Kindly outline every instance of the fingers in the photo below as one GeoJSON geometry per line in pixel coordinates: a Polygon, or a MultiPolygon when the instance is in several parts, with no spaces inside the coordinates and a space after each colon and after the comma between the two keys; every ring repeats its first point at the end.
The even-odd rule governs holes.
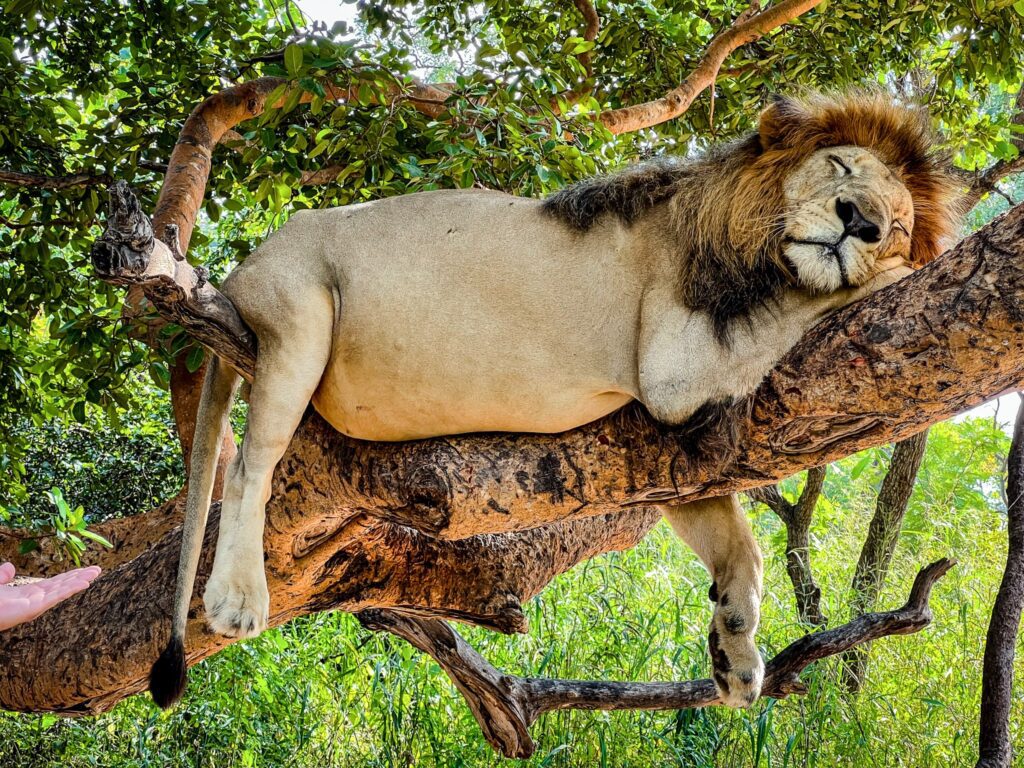
{"type": "Polygon", "coordinates": [[[83,578],[69,578],[55,584],[50,585],[30,597],[31,604],[37,615],[90,586],[90,581],[83,578]]]}
{"type": "MultiPolygon", "coordinates": [[[[0,630],[6,629],[21,623],[29,621],[60,602],[87,588],[102,570],[96,566],[76,569],[48,578],[16,586],[3,586],[0,590],[0,630]]],[[[14,577],[14,568],[8,562],[0,566],[0,584],[8,582],[14,577]]]]}
{"type": "Polygon", "coordinates": [[[68,571],[33,583],[37,586],[56,585],[67,581],[84,580],[87,584],[94,580],[100,573],[101,569],[97,566],[89,566],[68,571]]]}

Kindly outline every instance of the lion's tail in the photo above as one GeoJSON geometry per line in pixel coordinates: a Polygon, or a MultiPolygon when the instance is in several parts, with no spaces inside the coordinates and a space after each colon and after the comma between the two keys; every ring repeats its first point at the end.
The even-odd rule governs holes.
{"type": "Polygon", "coordinates": [[[227,364],[211,356],[198,408],[179,564],[174,599],[171,635],[167,645],[151,669],[148,687],[155,703],[162,708],[171,707],[182,695],[186,687],[185,635],[188,612],[204,536],[222,437],[228,427],[228,419],[239,377],[227,364]]]}

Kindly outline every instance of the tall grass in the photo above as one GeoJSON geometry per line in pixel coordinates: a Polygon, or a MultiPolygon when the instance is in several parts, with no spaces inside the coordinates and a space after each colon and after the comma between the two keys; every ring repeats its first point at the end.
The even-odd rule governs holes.
{"type": "MultiPolygon", "coordinates": [[[[977,420],[935,428],[881,605],[901,605],[920,565],[949,554],[961,563],[940,583],[933,597],[934,623],[918,635],[880,640],[871,650],[867,684],[857,697],[843,691],[836,660],[818,664],[805,675],[810,693],[783,701],[761,700],[750,711],[709,710],[649,713],[552,713],[532,727],[539,750],[524,766],[752,766],[756,768],[863,766],[973,766],[984,636],[1005,553],[1005,518],[1000,475],[1008,440],[993,424],[977,420]]],[[[456,767],[509,765],[489,748],[456,691],[434,662],[393,637],[370,634],[344,613],[301,618],[251,641],[235,645],[195,668],[185,703],[167,714],[159,713],[143,695],[125,701],[107,715],[68,720],[54,716],[0,716],[0,766],[306,766],[456,767]]],[[[528,635],[508,637],[468,628],[464,634],[495,665],[515,674],[638,680],[683,679],[710,673],[704,640],[711,607],[707,599],[709,578],[693,554],[662,524],[633,551],[600,557],[559,578],[526,608],[532,625],[528,635]]],[[[823,607],[833,624],[848,619],[848,587],[886,463],[887,450],[877,449],[842,461],[832,468],[813,528],[813,565],[824,593],[823,607]]],[[[766,590],[760,641],[768,657],[807,630],[798,623],[782,554],[783,531],[772,513],[757,507],[750,516],[766,554],[766,590]]],[[[1024,745],[1024,696],[1014,701],[1014,739],[1024,745]]]]}

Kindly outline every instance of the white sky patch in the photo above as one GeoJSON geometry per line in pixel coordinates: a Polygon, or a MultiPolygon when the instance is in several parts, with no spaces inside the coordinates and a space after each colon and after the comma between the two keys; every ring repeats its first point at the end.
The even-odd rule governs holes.
{"type": "Polygon", "coordinates": [[[993,420],[1003,431],[1012,436],[1015,419],[1021,403],[1020,399],[1016,393],[1012,393],[987,402],[954,418],[953,421],[960,421],[967,418],[981,418],[993,420]]]}
{"type": "Polygon", "coordinates": [[[321,21],[326,23],[328,27],[340,20],[344,20],[350,24],[355,20],[357,13],[355,4],[344,2],[340,0],[299,0],[295,3],[310,20],[321,21]]]}

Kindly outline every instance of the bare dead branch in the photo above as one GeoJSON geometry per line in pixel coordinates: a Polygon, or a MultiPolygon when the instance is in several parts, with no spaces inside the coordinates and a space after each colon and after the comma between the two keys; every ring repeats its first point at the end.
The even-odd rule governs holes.
{"type": "MultiPolygon", "coordinates": [[[[412,617],[392,610],[368,610],[357,614],[361,622],[371,629],[389,632],[403,638],[438,662],[464,697],[489,743],[508,757],[526,758],[533,754],[535,747],[528,728],[544,713],[567,709],[598,710],[621,710],[628,709],[669,710],[706,707],[720,703],[712,679],[657,683],[635,683],[528,678],[503,674],[476,652],[455,630],[442,621],[412,617]]],[[[907,603],[896,611],[865,614],[840,627],[807,635],[790,644],[767,664],[762,695],[778,699],[807,691],[799,676],[814,661],[839,654],[865,642],[892,635],[915,633],[929,624],[932,618],[928,602],[933,586],[955,563],[945,558],[926,567],[917,575],[907,603]]]]}
{"type": "Polygon", "coordinates": [[[1009,768],[1013,757],[1009,720],[1013,689],[1015,651],[1024,601],[1024,406],[1017,415],[1007,466],[1007,497],[1009,501],[1007,512],[1008,553],[1002,581],[991,614],[984,655],[979,740],[979,759],[975,768],[1009,768]]]}

